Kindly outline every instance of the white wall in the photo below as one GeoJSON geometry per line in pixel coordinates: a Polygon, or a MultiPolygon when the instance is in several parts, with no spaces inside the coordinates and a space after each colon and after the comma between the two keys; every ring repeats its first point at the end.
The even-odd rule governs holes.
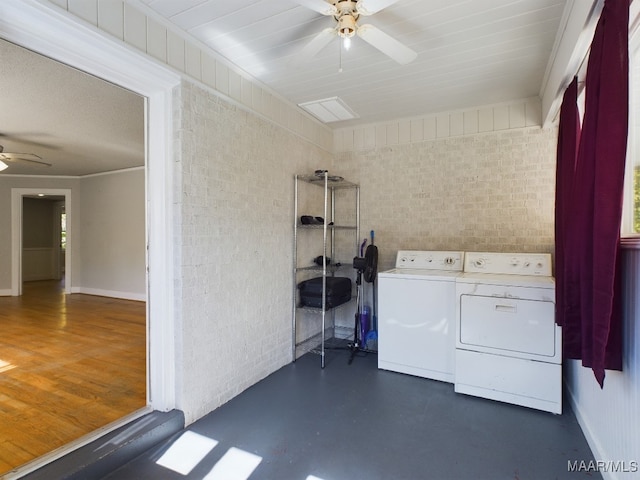
{"type": "Polygon", "coordinates": [[[640,306],[637,301],[640,297],[640,248],[623,250],[624,271],[623,308],[624,335],[623,348],[623,372],[607,371],[603,389],[597,384],[591,369],[582,367],[578,360],[565,361],[565,380],[569,394],[569,399],[596,459],[606,463],[600,470],[605,479],[640,479],[640,306]]]}
{"type": "Polygon", "coordinates": [[[541,125],[542,116],[540,99],[536,97],[498,104],[427,115],[420,117],[401,119],[384,123],[342,128],[334,132],[334,151],[339,152],[366,151],[372,149],[414,143],[481,133],[488,133],[541,125]]]}
{"type": "Polygon", "coordinates": [[[178,303],[176,307],[177,331],[178,407],[184,411],[188,423],[211,411],[291,360],[291,324],[293,197],[293,178],[296,173],[308,174],[330,163],[330,154],[280,127],[223,100],[209,90],[186,81],[176,94],[175,117],[176,129],[177,207],[179,262],[177,267],[178,303]]]}
{"type": "Polygon", "coordinates": [[[79,261],[77,281],[74,277],[73,291],[83,293],[138,300],[146,300],[145,180],[145,174],[142,168],[84,177],[80,181],[80,198],[78,243],[75,243],[79,261]]]}
{"type": "Polygon", "coordinates": [[[342,153],[336,157],[335,174],[355,179],[361,184],[361,228],[365,235],[371,230],[375,231],[381,269],[392,268],[398,249],[528,252],[554,252],[554,207],[556,130],[537,127],[525,127],[508,130],[459,136],[342,153]]]}

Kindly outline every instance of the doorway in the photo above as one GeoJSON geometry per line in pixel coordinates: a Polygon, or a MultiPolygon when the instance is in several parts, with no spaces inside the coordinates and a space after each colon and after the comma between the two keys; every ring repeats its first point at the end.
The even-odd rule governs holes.
{"type": "MultiPolygon", "coordinates": [[[[172,157],[172,126],[173,90],[180,82],[180,76],[146,56],[99,32],[87,28],[85,23],[56,11],[51,6],[36,2],[8,2],[3,4],[0,19],[0,37],[128,89],[146,98],[146,164],[145,171],[147,191],[146,206],[147,255],[149,274],[147,316],[151,320],[148,329],[148,404],[154,410],[167,411],[177,407],[176,357],[175,329],[180,320],[175,308],[175,229],[173,193],[175,186],[172,157]]],[[[40,465],[47,463],[77,448],[78,444],[71,444],[43,460],[40,465]]],[[[133,418],[124,418],[119,422],[112,425],[111,430],[128,423],[133,418]]],[[[104,429],[94,435],[95,439],[108,431],[104,429]]],[[[29,470],[39,467],[35,462],[29,470]]]]}
{"type": "MultiPolygon", "coordinates": [[[[72,272],[71,268],[73,252],[71,238],[71,221],[72,217],[71,198],[71,189],[11,188],[11,195],[12,200],[11,207],[12,212],[11,221],[12,242],[11,257],[12,283],[11,288],[13,296],[21,296],[23,289],[24,273],[23,269],[25,261],[32,261],[24,258],[24,200],[30,198],[36,198],[51,197],[56,199],[64,206],[65,216],[65,244],[64,263],[56,269],[59,270],[64,269],[65,274],[64,291],[67,295],[71,293],[71,276],[72,272]]],[[[44,255],[48,254],[50,259],[54,262],[53,253],[45,250],[44,255]]],[[[34,262],[39,260],[34,258],[34,262]]]]}
{"type": "Polygon", "coordinates": [[[23,208],[22,278],[23,282],[50,280],[64,282],[64,252],[66,229],[63,225],[63,221],[66,217],[64,197],[47,196],[40,193],[37,197],[23,197],[23,208]]]}

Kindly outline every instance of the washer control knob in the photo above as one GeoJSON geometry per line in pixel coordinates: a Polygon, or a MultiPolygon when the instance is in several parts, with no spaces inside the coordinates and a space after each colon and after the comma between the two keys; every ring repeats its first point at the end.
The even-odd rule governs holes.
{"type": "Polygon", "coordinates": [[[455,261],[456,260],[452,257],[446,257],[444,261],[445,264],[448,265],[454,265],[455,261]]]}
{"type": "Polygon", "coordinates": [[[482,258],[480,258],[473,261],[473,265],[478,268],[480,268],[484,267],[485,263],[485,260],[482,258]]]}
{"type": "Polygon", "coordinates": [[[530,262],[529,261],[525,261],[524,266],[526,268],[528,268],[530,266],[530,262]]]}
{"type": "Polygon", "coordinates": [[[544,265],[543,264],[542,262],[538,262],[536,266],[537,266],[538,269],[542,269],[544,265]]]}

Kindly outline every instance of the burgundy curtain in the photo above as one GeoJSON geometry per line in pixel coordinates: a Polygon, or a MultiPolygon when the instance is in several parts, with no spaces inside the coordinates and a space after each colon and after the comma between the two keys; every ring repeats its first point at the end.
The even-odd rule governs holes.
{"type": "Polygon", "coordinates": [[[560,112],[558,135],[556,175],[555,218],[555,258],[556,266],[555,270],[556,284],[556,322],[563,327],[570,319],[565,312],[565,298],[569,291],[566,286],[566,278],[572,278],[571,273],[567,276],[565,272],[568,267],[565,261],[565,252],[567,248],[566,236],[567,222],[575,205],[572,201],[573,187],[580,134],[580,116],[577,103],[578,97],[578,81],[575,77],[565,92],[560,112]]]}
{"type": "Polygon", "coordinates": [[[560,214],[564,225],[563,279],[560,289],[562,295],[564,351],[565,358],[581,359],[584,366],[591,367],[598,382],[602,388],[606,369],[620,370],[622,366],[622,347],[620,310],[617,301],[617,272],[628,123],[628,36],[629,0],[606,0],[594,36],[587,66],[585,85],[585,109],[571,197],[572,205],[560,214]]]}

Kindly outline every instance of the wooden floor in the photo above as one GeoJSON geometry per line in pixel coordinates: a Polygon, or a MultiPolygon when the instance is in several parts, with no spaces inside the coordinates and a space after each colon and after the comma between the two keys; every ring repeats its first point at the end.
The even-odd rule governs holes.
{"type": "Polygon", "coordinates": [[[0,297],[0,475],[110,423],[146,405],[146,303],[79,294],[65,295],[60,281],[25,282],[22,297],[0,297]]]}

